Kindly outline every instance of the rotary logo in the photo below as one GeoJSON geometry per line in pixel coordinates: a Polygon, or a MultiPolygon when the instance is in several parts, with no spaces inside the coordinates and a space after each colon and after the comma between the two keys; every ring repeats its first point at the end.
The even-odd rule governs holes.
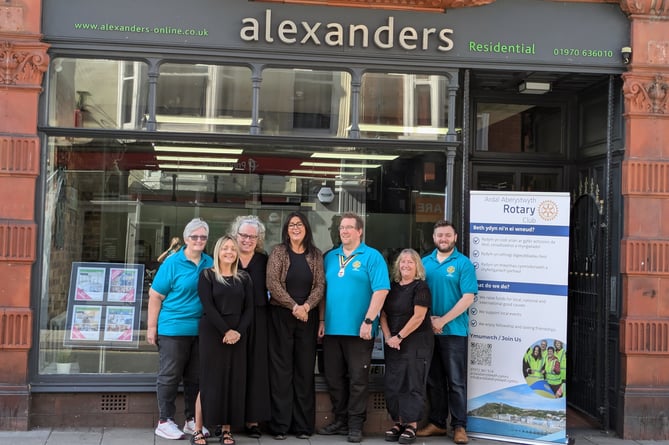
{"type": "Polygon", "coordinates": [[[456,269],[455,270],[455,266],[452,266],[452,265],[447,268],[447,271],[449,275],[454,273],[456,269]]]}
{"type": "Polygon", "coordinates": [[[558,206],[554,201],[548,200],[541,202],[538,206],[538,213],[541,218],[546,221],[550,221],[554,219],[558,216],[558,206]]]}
{"type": "Polygon", "coordinates": [[[361,266],[361,262],[359,261],[355,261],[352,266],[354,270],[359,270],[361,266]]]}

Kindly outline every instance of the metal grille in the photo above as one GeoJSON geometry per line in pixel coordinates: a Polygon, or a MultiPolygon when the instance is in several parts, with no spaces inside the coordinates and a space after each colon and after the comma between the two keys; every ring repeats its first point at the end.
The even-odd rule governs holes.
{"type": "Polygon", "coordinates": [[[127,412],[128,408],[127,403],[128,398],[126,394],[102,394],[101,399],[100,408],[102,412],[127,412]]]}
{"type": "Polygon", "coordinates": [[[576,199],[572,211],[569,280],[569,326],[567,356],[568,360],[567,371],[568,381],[567,392],[571,405],[601,422],[605,403],[606,380],[604,376],[604,367],[606,362],[605,319],[606,313],[605,302],[606,296],[603,278],[602,243],[602,227],[599,203],[595,196],[585,193],[576,199]]]}
{"type": "Polygon", "coordinates": [[[373,410],[386,410],[386,406],[385,397],[383,393],[373,393],[372,406],[373,410]]]}

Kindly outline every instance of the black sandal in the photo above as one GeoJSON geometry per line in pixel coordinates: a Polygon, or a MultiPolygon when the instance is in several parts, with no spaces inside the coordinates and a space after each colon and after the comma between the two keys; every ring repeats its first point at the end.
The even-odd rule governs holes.
{"type": "Polygon", "coordinates": [[[206,437],[202,431],[200,430],[194,432],[190,439],[190,441],[191,445],[206,445],[207,443],[206,437]]]}
{"type": "Polygon", "coordinates": [[[409,425],[405,425],[403,431],[399,437],[397,441],[401,444],[409,444],[413,443],[416,439],[416,427],[409,425]]]}
{"type": "Polygon", "coordinates": [[[395,423],[393,427],[385,432],[384,437],[385,435],[385,441],[392,442],[396,442],[399,438],[402,433],[403,433],[404,427],[403,425],[399,423],[395,423]]]}
{"type": "Polygon", "coordinates": [[[220,443],[223,445],[235,445],[235,440],[233,437],[232,433],[229,431],[222,431],[222,434],[220,443]]]}

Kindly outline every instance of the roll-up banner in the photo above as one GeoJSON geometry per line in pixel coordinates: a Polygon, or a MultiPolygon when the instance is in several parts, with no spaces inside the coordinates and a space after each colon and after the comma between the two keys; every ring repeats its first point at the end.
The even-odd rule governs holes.
{"type": "Polygon", "coordinates": [[[471,436],[521,443],[567,443],[566,426],[566,397],[567,305],[570,197],[567,193],[505,192],[471,191],[470,258],[476,268],[479,292],[470,310],[470,323],[468,369],[468,414],[467,429],[471,436]]]}

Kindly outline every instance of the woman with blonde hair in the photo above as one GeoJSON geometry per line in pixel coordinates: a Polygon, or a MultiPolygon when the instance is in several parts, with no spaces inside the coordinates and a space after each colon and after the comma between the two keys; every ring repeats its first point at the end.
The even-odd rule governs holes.
{"type": "Polygon", "coordinates": [[[398,441],[402,444],[409,444],[415,441],[417,424],[422,418],[426,393],[427,376],[430,367],[434,341],[430,317],[431,293],[425,281],[425,271],[418,253],[412,249],[404,249],[398,256],[393,267],[391,288],[385,300],[381,315],[380,321],[385,341],[385,371],[384,384],[387,409],[394,424],[385,434],[385,441],[398,441]]]}
{"type": "Polygon", "coordinates": [[[235,239],[230,236],[223,236],[217,242],[213,251],[214,267],[206,270],[201,273],[198,285],[198,291],[203,308],[203,314],[199,324],[200,347],[200,355],[206,365],[200,369],[202,419],[196,418],[198,429],[192,437],[191,443],[204,444],[206,440],[201,430],[202,423],[209,425],[222,425],[221,444],[226,445],[234,445],[235,441],[231,432],[231,426],[241,426],[244,421],[244,410],[246,395],[247,347],[248,331],[253,319],[253,289],[251,279],[247,273],[238,269],[239,248],[235,239]]]}

